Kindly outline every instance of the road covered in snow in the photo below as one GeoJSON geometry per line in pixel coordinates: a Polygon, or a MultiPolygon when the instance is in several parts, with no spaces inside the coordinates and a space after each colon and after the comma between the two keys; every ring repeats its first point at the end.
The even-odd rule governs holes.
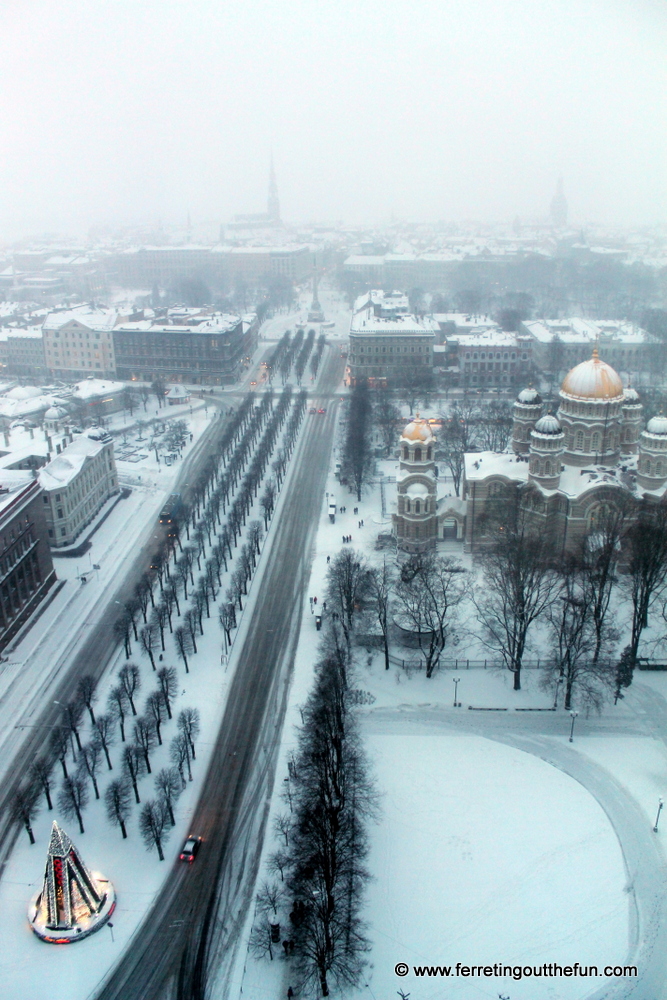
{"type": "MultiPolygon", "coordinates": [[[[220,977],[251,900],[284,713],[286,695],[312,556],[313,535],[320,511],[338,407],[330,405],[325,416],[309,417],[274,526],[272,548],[264,555],[263,577],[256,581],[248,628],[240,650],[220,730],[211,755],[203,790],[191,823],[193,832],[204,837],[204,847],[192,868],[176,865],[125,955],[98,994],[100,1000],[149,1000],[172,993],[184,998],[201,997],[213,972],[220,977]]],[[[331,351],[317,388],[323,397],[333,392],[341,380],[343,364],[338,352],[331,351]]]]}

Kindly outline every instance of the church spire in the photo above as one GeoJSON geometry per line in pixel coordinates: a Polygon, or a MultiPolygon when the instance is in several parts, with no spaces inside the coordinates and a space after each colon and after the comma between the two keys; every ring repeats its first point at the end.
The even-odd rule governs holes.
{"type": "Polygon", "coordinates": [[[271,152],[267,209],[267,213],[271,219],[276,222],[280,222],[280,208],[277,185],[274,166],[273,154],[271,152]]]}

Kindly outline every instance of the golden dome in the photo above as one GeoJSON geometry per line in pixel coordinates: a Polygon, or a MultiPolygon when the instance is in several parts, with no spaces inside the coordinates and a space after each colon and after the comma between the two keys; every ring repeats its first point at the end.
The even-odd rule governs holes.
{"type": "Polygon", "coordinates": [[[414,420],[407,425],[401,435],[401,439],[417,442],[428,442],[434,439],[428,421],[422,418],[417,414],[414,420]]]}
{"type": "Polygon", "coordinates": [[[569,372],[562,383],[561,392],[571,397],[579,399],[604,400],[617,399],[623,397],[624,391],[621,378],[611,366],[600,360],[596,346],[590,360],[580,363],[569,372]]]}

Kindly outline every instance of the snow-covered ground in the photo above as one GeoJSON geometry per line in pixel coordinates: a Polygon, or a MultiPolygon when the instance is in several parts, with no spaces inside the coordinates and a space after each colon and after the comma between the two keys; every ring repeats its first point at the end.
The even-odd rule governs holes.
{"type": "MultiPolygon", "coordinates": [[[[43,808],[33,825],[36,842],[32,847],[23,831],[7,864],[0,885],[0,911],[11,925],[10,944],[0,961],[0,972],[11,999],[48,997],[58,1000],[80,1000],[91,995],[130,939],[162,885],[186,835],[222,715],[235,664],[234,651],[242,645],[265,562],[261,562],[254,575],[229,655],[222,655],[223,642],[214,601],[211,607],[211,618],[205,620],[205,633],[197,639],[198,653],[188,657],[189,673],[177,656],[172,638],[167,631],[164,659],[156,664],[178,667],[178,691],[172,709],[174,718],[162,725],[163,743],[151,757],[152,775],[145,774],[138,782],[142,803],[154,797],[153,776],[163,767],[170,767],[169,744],[177,732],[177,713],[184,707],[197,707],[202,717],[192,778],[175,807],[176,828],[168,831],[164,849],[167,861],[159,862],[156,851],[147,852],[139,835],[137,805],[129,819],[127,841],[106,819],[103,800],[92,800],[84,813],[85,834],[79,834],[77,821],[64,820],[57,806],[52,813],[43,808]],[[41,884],[51,821],[55,818],[67,830],[89,868],[102,871],[114,884],[119,901],[110,925],[74,948],[46,946],[31,933],[26,918],[28,901],[41,884]]],[[[146,524],[142,503],[135,499],[134,519],[120,503],[95,535],[91,557],[63,559],[69,581],[45,614],[41,627],[32,632],[32,659],[48,655],[49,637],[57,633],[59,620],[70,644],[74,641],[67,608],[84,593],[96,607],[108,600],[109,583],[104,571],[111,562],[114,544],[121,546],[116,567],[119,571],[132,553],[132,535],[146,524]],[[59,603],[67,587],[71,590],[64,606],[59,603]],[[95,559],[101,559],[99,572],[91,568],[95,559]],[[82,585],[79,578],[84,572],[90,583],[82,585]]],[[[155,517],[164,497],[161,468],[147,456],[142,460],[140,485],[129,498],[146,497],[150,515],[155,517]]],[[[141,689],[136,700],[139,716],[149,694],[157,688],[157,680],[148,660],[133,642],[131,661],[141,666],[141,689]]],[[[103,712],[118,671],[126,661],[123,648],[119,648],[98,687],[96,712],[103,712]]],[[[119,740],[112,752],[113,771],[103,764],[98,780],[102,797],[108,782],[120,774],[122,745],[119,740]]],[[[276,519],[285,496],[284,488],[294,471],[291,463],[262,551],[270,550],[276,519]]],[[[218,411],[209,407],[208,417],[203,406],[192,414],[204,426],[218,411]]],[[[82,743],[91,737],[87,713],[81,731],[82,743]]],[[[24,678],[18,648],[14,676],[24,678]]],[[[262,518],[258,500],[247,521],[262,518]]],[[[55,799],[61,775],[60,764],[54,774],[55,799]]],[[[134,719],[126,718],[127,737],[130,741],[134,719]]],[[[26,703],[35,693],[34,687],[26,692],[26,703]]],[[[179,468],[169,468],[170,478],[176,475],[179,468]]],[[[21,716],[21,725],[30,725],[29,719],[21,716]]],[[[221,593],[229,582],[226,573],[221,593]]],[[[181,611],[187,605],[181,594],[181,611]]]]}
{"type": "MultiPolygon", "coordinates": [[[[649,712],[636,700],[644,684],[667,697],[667,675],[643,673],[613,712],[617,732],[608,736],[584,735],[583,718],[574,743],[569,745],[569,714],[529,713],[559,735],[545,736],[528,752],[476,735],[420,723],[424,711],[469,713],[469,707],[508,708],[508,726],[516,708],[552,708],[554,692],[542,689],[538,670],[523,670],[521,693],[512,691],[512,677],[504,670],[464,669],[441,671],[428,680],[422,672],[407,672],[395,663],[385,672],[382,654],[360,648],[356,652],[358,685],[377,699],[371,708],[362,710],[362,728],[382,799],[381,823],[370,829],[372,882],[365,913],[373,946],[366,977],[359,991],[345,991],[344,997],[389,998],[402,988],[414,999],[473,1000],[501,995],[520,1000],[575,1000],[592,994],[610,980],[565,977],[522,980],[495,978],[398,978],[393,969],[398,961],[413,965],[560,964],[621,965],[627,962],[637,928],[628,890],[635,873],[628,873],[616,825],[580,778],[571,777],[559,757],[558,748],[596,763],[641,806],[650,833],[659,796],[667,792],[667,751],[663,742],[651,735],[627,737],[622,728],[634,729],[649,712]],[[464,708],[455,711],[453,676],[459,677],[458,696],[464,708]]],[[[335,524],[329,524],[324,497],[309,591],[321,603],[326,583],[327,558],[339,552],[344,535],[373,562],[383,558],[374,548],[378,533],[390,530],[392,486],[387,487],[386,515],[382,515],[379,483],[359,503],[332,475],[337,456],[335,447],[326,493],[333,494],[338,510],[335,524]]],[[[306,603],[271,818],[288,808],[281,795],[302,705],[312,684],[316,634],[313,610],[306,603]]],[[[259,998],[284,996],[291,982],[289,962],[279,955],[273,962],[253,958],[246,946],[240,953],[232,984],[233,996],[259,998]]],[[[445,655],[475,658],[490,655],[476,636],[471,619],[458,646],[445,655]]],[[[442,552],[472,565],[456,543],[447,543],[442,552]]],[[[268,834],[264,858],[279,846],[275,835],[268,834]]],[[[394,654],[414,659],[414,650],[393,648],[394,654]]],[[[655,839],[661,862],[662,829],[655,839]]],[[[249,913],[245,936],[247,942],[254,916],[249,913]]],[[[391,476],[391,461],[380,470],[391,476]]]]}

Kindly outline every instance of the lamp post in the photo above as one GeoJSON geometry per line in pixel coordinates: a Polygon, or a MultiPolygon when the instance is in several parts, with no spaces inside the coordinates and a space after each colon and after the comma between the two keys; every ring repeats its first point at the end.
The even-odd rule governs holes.
{"type": "Polygon", "coordinates": [[[663,801],[662,796],[659,800],[658,808],[654,827],[653,828],[653,832],[656,833],[658,832],[658,827],[660,815],[663,807],[663,801]]]}
{"type": "Polygon", "coordinates": [[[454,707],[460,707],[460,703],[458,701],[457,697],[458,685],[460,681],[460,677],[453,677],[453,683],[455,684],[455,688],[454,707]]]}
{"type": "Polygon", "coordinates": [[[569,738],[569,742],[573,742],[573,734],[576,717],[580,714],[576,711],[571,711],[570,713],[572,721],[571,725],[571,729],[569,738]]]}

